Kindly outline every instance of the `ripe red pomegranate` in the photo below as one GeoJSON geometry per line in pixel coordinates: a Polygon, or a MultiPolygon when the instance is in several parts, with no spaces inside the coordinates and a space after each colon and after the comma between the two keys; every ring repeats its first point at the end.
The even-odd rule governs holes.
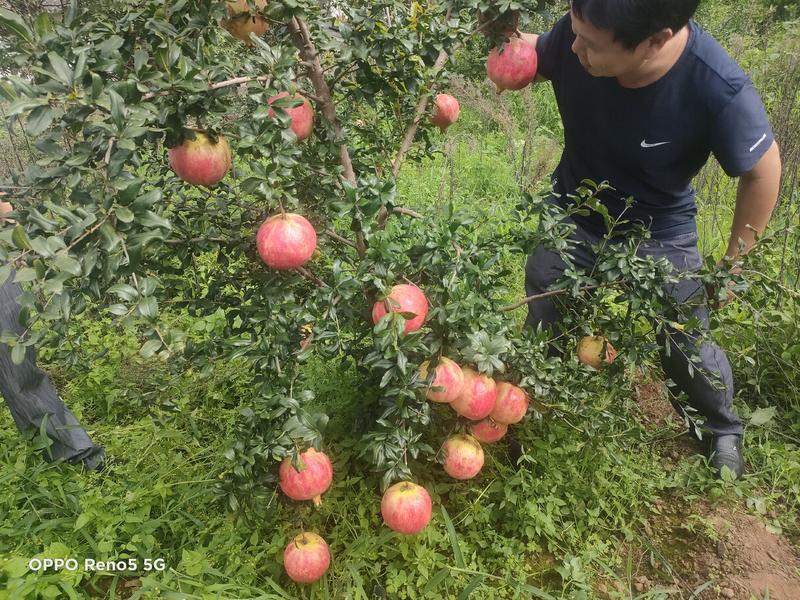
{"type": "MultiPolygon", "coordinates": [[[[434,402],[445,403],[450,402],[460,395],[464,382],[464,376],[462,370],[458,364],[446,357],[442,357],[436,367],[434,379],[426,393],[426,398],[434,402]]],[[[427,381],[428,375],[429,361],[424,361],[420,367],[420,378],[427,381]]]]}
{"type": "Polygon", "coordinates": [[[498,423],[489,417],[480,421],[470,425],[470,432],[472,436],[476,438],[479,442],[488,444],[497,442],[504,437],[508,429],[508,425],[504,423],[498,423]]]}
{"type": "Polygon", "coordinates": [[[471,479],[477,475],[484,463],[484,453],[480,444],[473,436],[464,434],[455,434],[448,438],[443,445],[444,461],[444,470],[452,477],[459,480],[471,479]]]}
{"type": "Polygon", "coordinates": [[[494,380],[469,368],[463,368],[464,384],[461,394],[455,399],[450,404],[457,413],[471,420],[478,421],[488,416],[494,408],[496,399],[497,391],[494,380]]]}
{"type": "Polygon", "coordinates": [[[306,584],[312,583],[318,580],[325,574],[329,567],[331,559],[328,545],[322,537],[315,533],[309,532],[303,532],[293,538],[284,551],[283,560],[284,567],[288,576],[297,583],[306,584]]]}
{"type": "Polygon", "coordinates": [[[606,365],[610,365],[617,356],[617,351],[607,339],[603,336],[585,336],[579,342],[577,346],[577,353],[579,361],[596,369],[599,369],[606,365]]]}
{"type": "MultiPolygon", "coordinates": [[[[302,105],[294,107],[282,109],[288,114],[291,119],[291,128],[300,142],[310,136],[313,129],[314,119],[314,112],[310,101],[299,93],[292,96],[292,100],[302,100],[302,105]]],[[[289,96],[288,92],[284,91],[268,99],[269,105],[272,105],[275,101],[289,96]]],[[[269,118],[274,118],[276,114],[275,110],[270,108],[268,115],[269,118]]]]}
{"type": "Polygon", "coordinates": [[[309,448],[299,456],[304,466],[299,472],[292,466],[290,458],[285,458],[279,468],[279,484],[284,493],[292,499],[300,501],[307,500],[312,500],[316,506],[321,504],[321,496],[331,485],[333,473],[332,464],[326,454],[317,451],[313,448],[309,448]]]}
{"type": "MultiPolygon", "coordinates": [[[[225,7],[230,18],[224,19],[220,22],[221,26],[235,37],[243,41],[246,45],[251,47],[254,45],[250,38],[250,33],[253,32],[258,37],[262,36],[268,29],[268,23],[260,15],[252,13],[247,0],[228,0],[225,7]]],[[[267,6],[268,0],[254,0],[255,5],[258,10],[262,10],[267,6]]]]}
{"type": "Polygon", "coordinates": [[[405,320],[404,333],[408,334],[421,328],[427,315],[428,309],[428,302],[421,290],[417,286],[410,284],[400,284],[392,287],[389,294],[384,300],[380,300],[373,305],[372,314],[373,324],[377,324],[379,320],[385,316],[388,311],[412,313],[416,316],[405,320]]]}
{"type": "Polygon", "coordinates": [[[317,237],[314,228],[307,219],[300,215],[292,213],[280,213],[272,216],[265,220],[259,228],[256,238],[257,249],[261,258],[269,267],[277,269],[291,269],[301,267],[310,259],[316,248],[317,237]]]}
{"type": "Polygon", "coordinates": [[[488,78],[495,83],[498,93],[507,90],[519,90],[530,84],[536,76],[538,61],[535,46],[517,37],[511,37],[500,52],[497,48],[492,49],[487,60],[486,67],[488,78]]]}
{"type": "Polygon", "coordinates": [[[460,112],[460,106],[457,100],[452,96],[448,94],[438,94],[435,99],[435,103],[433,113],[430,119],[431,123],[444,131],[458,119],[460,112]]]}
{"type": "Polygon", "coordinates": [[[518,423],[526,415],[529,404],[529,400],[527,395],[522,389],[507,382],[501,382],[497,384],[497,396],[495,406],[493,410],[490,414],[491,418],[500,423],[511,424],[518,423]]]}
{"type": "Polygon", "coordinates": [[[222,135],[218,135],[216,144],[204,132],[195,132],[195,139],[184,139],[183,143],[168,150],[168,155],[170,166],[177,176],[191,184],[201,186],[211,186],[222,180],[230,168],[231,164],[231,152],[228,144],[222,135]]]}
{"type": "Polygon", "coordinates": [[[393,485],[386,490],[381,501],[381,513],[384,521],[388,527],[397,532],[409,535],[418,533],[424,529],[430,521],[432,509],[432,502],[427,490],[423,487],[408,481],[404,481],[393,485]]]}

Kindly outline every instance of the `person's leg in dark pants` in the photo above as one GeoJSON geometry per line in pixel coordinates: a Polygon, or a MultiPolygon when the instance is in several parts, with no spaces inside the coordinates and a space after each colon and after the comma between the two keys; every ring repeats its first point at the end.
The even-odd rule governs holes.
{"type": "MultiPolygon", "coordinates": [[[[525,287],[526,297],[547,292],[552,284],[556,282],[564,273],[566,265],[558,251],[541,245],[527,259],[525,270],[525,287]]],[[[544,328],[549,328],[556,336],[559,331],[559,324],[562,316],[557,303],[552,296],[529,302],[525,326],[534,328],[540,325],[544,328]]],[[[596,241],[589,233],[578,227],[572,234],[571,239],[576,243],[569,253],[569,258],[577,269],[591,270],[596,259],[590,245],[596,241]]]]}
{"type": "MultiPolygon", "coordinates": [[[[82,462],[87,469],[100,468],[104,460],[104,448],[95,445],[60,398],[46,374],[37,367],[34,349],[28,348],[22,363],[16,366],[12,361],[10,347],[0,343],[0,392],[10,410],[15,423],[20,430],[39,429],[45,417],[48,437],[53,441],[47,452],[51,460],[64,459],[72,463],[82,462]]],[[[21,292],[19,284],[12,283],[13,273],[0,288],[0,331],[13,332],[21,336],[23,330],[18,320],[20,308],[16,301],[21,292]]]]}
{"type": "MultiPolygon", "coordinates": [[[[662,368],[671,384],[668,389],[674,404],[681,414],[685,414],[677,401],[677,396],[681,393],[685,394],[689,404],[704,420],[701,429],[711,434],[710,445],[717,456],[712,456],[712,463],[719,469],[724,463],[740,476],[743,468],[740,451],[743,428],[741,421],[733,410],[733,378],[730,364],[723,350],[715,343],[696,334],[685,333],[672,328],[658,336],[662,368]],[[691,360],[693,356],[697,357],[696,361],[691,360]]],[[[684,307],[686,320],[693,315],[700,322],[703,332],[707,333],[710,325],[705,287],[690,275],[702,267],[702,260],[697,249],[697,234],[689,234],[661,242],[649,242],[640,248],[640,254],[656,257],[664,256],[678,269],[687,273],[686,277],[668,291],[680,307],[684,307]]],[[[692,433],[699,433],[690,418],[692,433]]]]}

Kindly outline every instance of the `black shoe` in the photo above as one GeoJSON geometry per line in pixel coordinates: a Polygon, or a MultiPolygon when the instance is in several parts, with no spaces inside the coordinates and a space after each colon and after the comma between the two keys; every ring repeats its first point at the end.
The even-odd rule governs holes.
{"type": "Polygon", "coordinates": [[[722,467],[727,466],[737,478],[741,478],[745,470],[745,465],[741,447],[742,436],[734,434],[712,436],[710,439],[707,454],[712,466],[720,477],[722,467]]]}
{"type": "Polygon", "coordinates": [[[78,455],[72,457],[67,461],[72,464],[82,464],[85,470],[90,471],[100,471],[104,469],[105,465],[105,452],[103,447],[99,446],[94,446],[82,452],[78,455]]]}

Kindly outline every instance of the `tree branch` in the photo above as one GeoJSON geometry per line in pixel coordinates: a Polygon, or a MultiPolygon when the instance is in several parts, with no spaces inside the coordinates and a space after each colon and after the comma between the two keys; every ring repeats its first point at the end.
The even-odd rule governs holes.
{"type": "Polygon", "coordinates": [[[340,235],[330,228],[325,228],[324,233],[332,239],[340,243],[344,244],[353,248],[357,248],[356,243],[340,235]]]}
{"type": "MultiPolygon", "coordinates": [[[[343,179],[356,186],[357,180],[347,146],[343,141],[344,137],[343,130],[337,118],[335,105],[330,88],[326,82],[318,54],[305,21],[297,17],[293,17],[288,23],[289,28],[294,45],[298,48],[302,61],[308,69],[308,76],[314,86],[316,99],[321,113],[334,129],[335,139],[340,145],[340,162],[343,168],[343,179]]],[[[356,248],[360,258],[366,255],[366,244],[363,235],[360,231],[357,235],[356,248]]]]}
{"type": "MultiPolygon", "coordinates": [[[[529,296],[513,304],[502,307],[498,310],[502,312],[508,312],[516,309],[529,303],[529,302],[566,293],[570,291],[569,289],[560,289],[537,294],[529,296]]],[[[614,282],[582,287],[577,290],[581,292],[602,288],[619,286],[627,282],[623,281],[614,282]]]]}
{"type": "MultiPolygon", "coordinates": [[[[397,176],[405,156],[412,145],[420,122],[427,109],[428,104],[431,94],[431,92],[422,95],[418,101],[414,116],[406,131],[402,142],[396,157],[392,163],[392,172],[393,176],[397,176]]],[[[443,50],[441,50],[438,57],[431,70],[430,76],[433,78],[440,72],[448,58],[448,54],[443,50]]]]}
{"type": "Polygon", "coordinates": [[[308,279],[312,282],[318,287],[322,288],[329,287],[326,283],[319,278],[304,267],[297,267],[295,270],[299,272],[302,276],[308,279]]]}
{"type": "MultiPolygon", "coordinates": [[[[254,81],[263,82],[268,86],[272,79],[272,75],[265,75],[261,76],[244,76],[222,81],[209,85],[208,90],[214,90],[237,85],[254,81]]],[[[158,92],[150,92],[145,94],[142,98],[142,100],[148,100],[157,97],[170,95],[170,94],[179,92],[178,90],[163,90],[158,92]]],[[[179,93],[185,93],[183,90],[179,93]]]]}

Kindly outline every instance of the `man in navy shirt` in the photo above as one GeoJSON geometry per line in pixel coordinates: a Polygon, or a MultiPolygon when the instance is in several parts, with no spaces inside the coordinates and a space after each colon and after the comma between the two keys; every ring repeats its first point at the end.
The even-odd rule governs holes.
{"type": "MultiPolygon", "coordinates": [[[[754,245],[756,232],[765,230],[778,196],[781,168],[779,154],[762,102],[748,77],[717,43],[691,19],[700,0],[573,0],[571,11],[543,35],[521,34],[536,45],[539,63],[537,81],[551,80],[564,127],[565,149],[552,178],[554,201],[566,206],[583,180],[606,181],[613,187],[598,196],[612,218],[621,216],[629,225],[640,224],[649,227],[653,238],[640,246],[640,255],[667,258],[688,276],[671,292],[680,303],[694,305],[693,313],[707,329],[709,324],[702,288],[689,274],[703,266],[697,247],[695,194],[690,182],[713,153],[729,177],[740,177],[734,217],[726,255],[735,259],[754,245]],[[633,197],[633,204],[626,209],[626,199],[633,197]]],[[[726,465],[739,477],[745,469],[741,449],[742,423],[732,410],[733,386],[730,364],[718,345],[673,330],[671,337],[672,351],[660,355],[673,401],[681,391],[704,419],[703,428],[710,434],[708,452],[712,465],[719,471],[726,465]],[[686,357],[699,354],[702,370],[691,370],[686,357]]],[[[556,251],[542,247],[529,257],[526,267],[526,290],[529,296],[543,292],[564,273],[565,265],[556,251]]],[[[597,213],[575,217],[577,247],[569,254],[576,267],[590,270],[597,259],[590,247],[607,233],[602,217],[597,213]]],[[[528,325],[555,326],[561,317],[557,301],[550,297],[529,303],[528,325]]]]}

